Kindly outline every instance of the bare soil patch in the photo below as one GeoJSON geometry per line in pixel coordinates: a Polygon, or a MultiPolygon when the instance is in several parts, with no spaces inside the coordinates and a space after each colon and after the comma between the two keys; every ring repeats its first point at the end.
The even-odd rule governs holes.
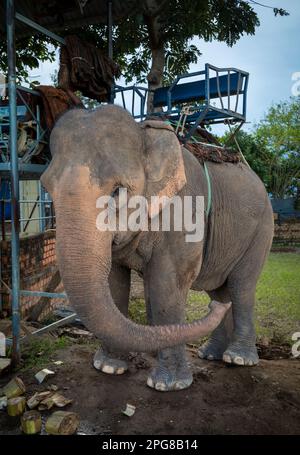
{"type": "MultiPolygon", "coordinates": [[[[296,359],[261,360],[259,366],[248,368],[227,366],[221,362],[210,362],[199,359],[191,348],[188,352],[194,375],[194,382],[190,388],[183,391],[165,393],[154,391],[146,386],[148,371],[155,362],[154,358],[148,355],[131,354],[129,372],[122,376],[109,376],[95,370],[91,364],[94,345],[73,344],[55,352],[52,360],[62,360],[63,364],[58,366],[49,361],[49,367],[57,373],[39,386],[34,376],[36,368],[18,373],[27,386],[27,398],[37,391],[43,391],[51,384],[56,384],[66,397],[73,399],[73,403],[64,409],[78,412],[81,421],[80,432],[88,434],[106,434],[121,435],[128,434],[163,435],[250,434],[300,434],[300,361],[296,359]],[[133,417],[128,417],[122,414],[128,402],[137,407],[133,417]]],[[[5,411],[0,411],[0,434],[20,434],[18,419],[8,417],[5,411]]],[[[9,381],[10,375],[0,378],[0,387],[9,381]]]]}

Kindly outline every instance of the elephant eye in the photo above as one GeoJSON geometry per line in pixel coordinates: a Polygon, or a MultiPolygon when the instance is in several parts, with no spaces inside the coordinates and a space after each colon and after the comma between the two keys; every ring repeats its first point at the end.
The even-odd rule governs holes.
{"type": "Polygon", "coordinates": [[[118,187],[116,188],[112,191],[111,196],[113,198],[117,198],[119,196],[120,188],[122,187],[118,187]]]}

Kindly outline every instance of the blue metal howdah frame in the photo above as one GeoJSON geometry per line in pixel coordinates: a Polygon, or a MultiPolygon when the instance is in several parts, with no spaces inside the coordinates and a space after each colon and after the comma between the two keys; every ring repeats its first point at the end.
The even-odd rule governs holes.
{"type": "Polygon", "coordinates": [[[237,124],[242,125],[246,120],[247,94],[249,73],[236,68],[219,68],[207,63],[204,70],[180,75],[174,80],[170,86],[162,87],[152,91],[154,112],[147,114],[146,109],[146,101],[150,90],[144,87],[134,86],[127,87],[115,86],[114,92],[116,97],[120,92],[123,107],[128,109],[135,119],[143,120],[148,116],[154,116],[168,120],[176,124],[184,118],[184,124],[188,126],[188,131],[184,140],[190,139],[200,124],[207,125],[221,123],[237,124]],[[127,106],[125,92],[131,92],[131,106],[127,106]],[[136,113],[136,97],[139,97],[139,109],[136,113]],[[195,82],[188,80],[196,78],[195,82]]]}

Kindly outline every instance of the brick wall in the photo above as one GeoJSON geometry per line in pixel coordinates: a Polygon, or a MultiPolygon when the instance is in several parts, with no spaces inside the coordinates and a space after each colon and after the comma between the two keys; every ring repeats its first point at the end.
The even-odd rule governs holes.
{"type": "Polygon", "coordinates": [[[275,244],[278,243],[282,243],[291,245],[293,244],[300,243],[300,220],[296,221],[295,220],[291,220],[285,222],[281,224],[275,224],[274,237],[273,243],[275,244]]]}
{"type": "MultiPolygon", "coordinates": [[[[20,239],[20,278],[22,290],[41,291],[45,291],[47,285],[57,269],[56,263],[55,242],[55,231],[48,231],[20,239]]],[[[1,253],[1,264],[2,280],[11,287],[11,244],[10,240],[0,241],[1,253]]],[[[21,296],[21,307],[22,315],[26,316],[31,306],[38,302],[39,297],[27,297],[21,296]]],[[[2,308],[10,313],[10,298],[2,284],[2,308]]],[[[55,306],[62,303],[62,299],[51,299],[51,304],[47,314],[55,306]]],[[[55,292],[62,292],[62,288],[58,288],[55,292]]]]}

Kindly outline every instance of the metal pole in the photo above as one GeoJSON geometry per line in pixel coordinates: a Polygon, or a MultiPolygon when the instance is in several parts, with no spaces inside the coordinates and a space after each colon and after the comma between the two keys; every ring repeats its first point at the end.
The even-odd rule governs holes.
{"type": "Polygon", "coordinates": [[[10,130],[9,141],[11,168],[11,200],[12,222],[11,245],[12,277],[12,327],[13,335],[12,360],[14,364],[18,363],[20,355],[20,328],[19,287],[20,281],[19,258],[19,180],[18,165],[17,142],[17,120],[16,97],[16,61],[15,38],[15,5],[14,0],[6,0],[7,37],[8,73],[9,103],[10,130]]]}
{"type": "Polygon", "coordinates": [[[30,27],[49,37],[63,45],[65,44],[65,40],[61,37],[41,26],[35,22],[22,15],[16,12],[15,17],[16,19],[24,23],[30,27]]]}

